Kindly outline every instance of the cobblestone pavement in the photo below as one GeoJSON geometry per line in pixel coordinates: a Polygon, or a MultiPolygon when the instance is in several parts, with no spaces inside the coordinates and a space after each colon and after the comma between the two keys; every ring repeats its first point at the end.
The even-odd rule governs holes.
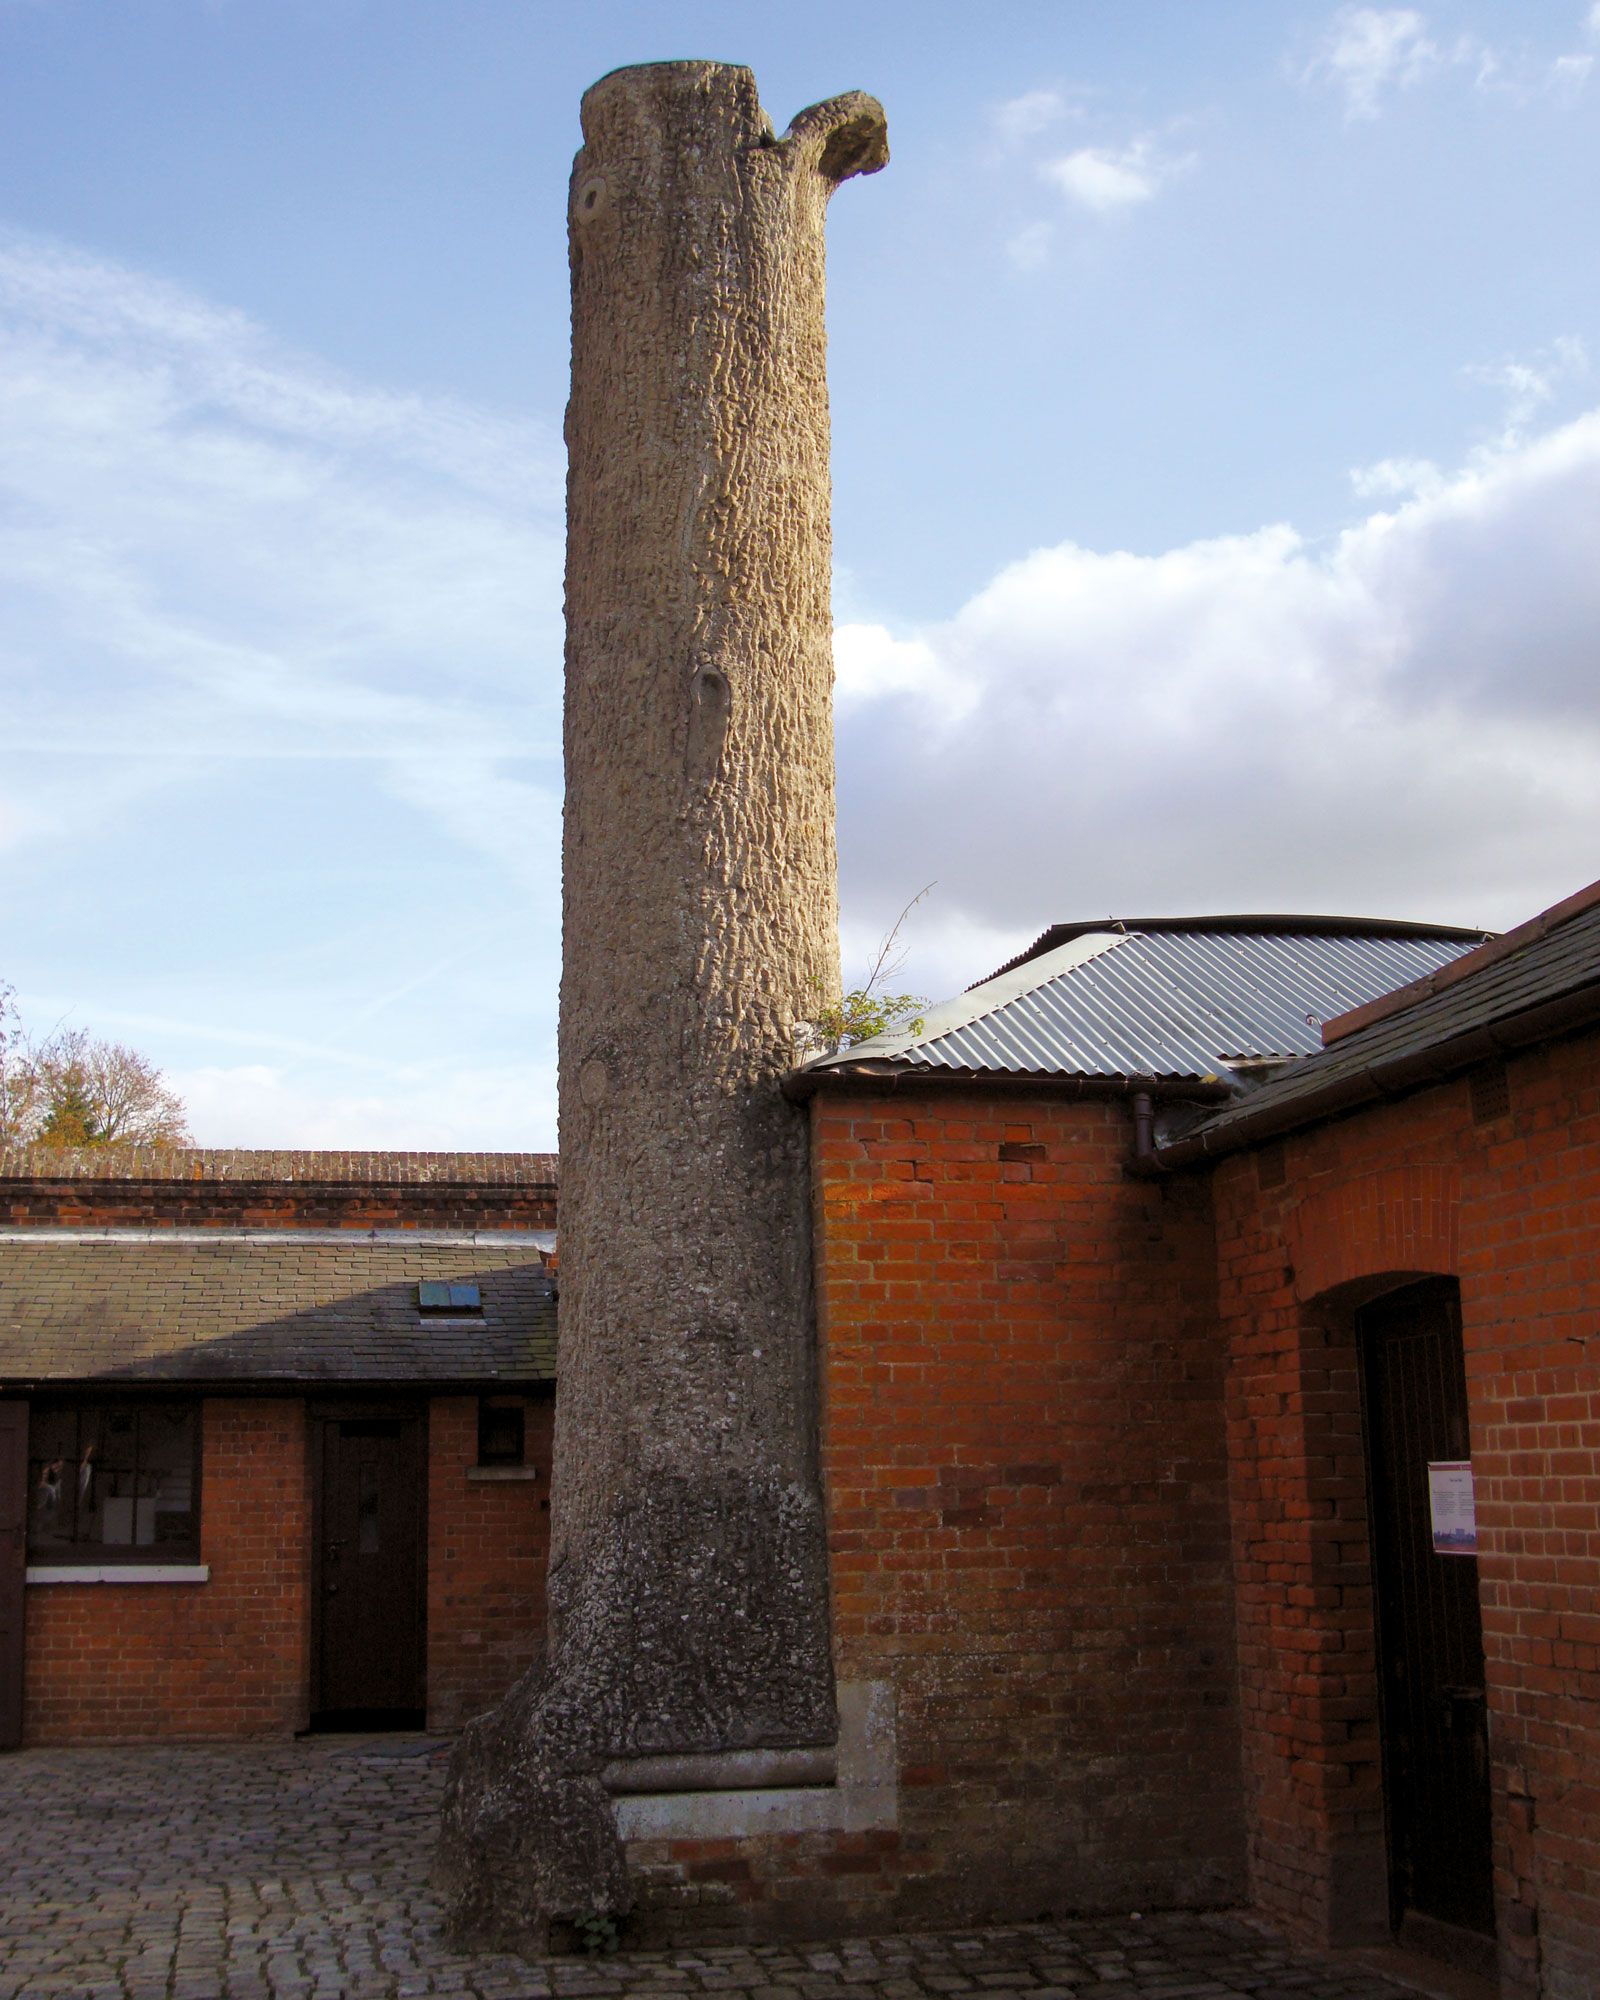
{"type": "Polygon", "coordinates": [[[851,1940],[828,1946],[729,1948],[540,1961],[456,1954],[440,1938],[438,1902],[426,1883],[446,1749],[425,1737],[326,1737],[287,1745],[26,1751],[0,1759],[0,2000],[23,1995],[165,2000],[397,2000],[409,1995],[473,1996],[473,2000],[665,2000],[704,1994],[737,2000],[1093,2000],[1396,2000],[1400,1990],[1374,1973],[1293,1950],[1241,1917],[1159,1916],[851,1940]]]}

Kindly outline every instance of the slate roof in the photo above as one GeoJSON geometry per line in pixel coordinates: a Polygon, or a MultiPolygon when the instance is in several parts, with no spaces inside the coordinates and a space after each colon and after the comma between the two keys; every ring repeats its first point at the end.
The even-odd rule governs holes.
{"type": "Polygon", "coordinates": [[[1416,1089],[1508,1052],[1600,1020],[1600,890],[1599,883],[1515,931],[1484,946],[1428,984],[1390,996],[1370,1009],[1366,1025],[1330,1021],[1329,1045],[1232,1105],[1197,1119],[1171,1144],[1158,1147],[1158,1156],[1178,1164],[1234,1150],[1308,1122],[1416,1089]]]}
{"type": "Polygon", "coordinates": [[[0,1384],[145,1383],[501,1385],[553,1381],[556,1357],[556,1300],[538,1253],[554,1236],[410,1241],[306,1230],[253,1235],[233,1232],[79,1232],[32,1229],[0,1232],[0,1384]],[[423,1316],[417,1307],[417,1284],[423,1279],[476,1281],[482,1293],[482,1315],[423,1316]]]}
{"type": "Polygon", "coordinates": [[[1301,1057],[1320,1047],[1322,1021],[1433,972],[1480,943],[1486,934],[1345,919],[1178,919],[1141,932],[1058,926],[1068,941],[1013,962],[1012,967],[929,1012],[920,1033],[879,1036],[805,1065],[800,1075],[820,1081],[829,1069],[890,1072],[908,1069],[1211,1082],[1232,1068],[1301,1057]]]}

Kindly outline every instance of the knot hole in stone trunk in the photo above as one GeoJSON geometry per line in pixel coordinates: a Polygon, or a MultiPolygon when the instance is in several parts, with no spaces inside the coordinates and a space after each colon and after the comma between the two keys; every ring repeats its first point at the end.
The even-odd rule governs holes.
{"type": "Polygon", "coordinates": [[[703,662],[694,669],[690,680],[686,775],[691,784],[708,785],[717,775],[731,722],[732,686],[726,674],[710,662],[703,662]]]}

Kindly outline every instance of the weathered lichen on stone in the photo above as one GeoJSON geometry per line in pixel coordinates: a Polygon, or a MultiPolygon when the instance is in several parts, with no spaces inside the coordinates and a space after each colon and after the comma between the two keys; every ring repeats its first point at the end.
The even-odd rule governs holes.
{"type": "Polygon", "coordinates": [[[630,1891],[599,1770],[619,1757],[823,1745],[835,1737],[823,1520],[816,1468],[811,1248],[805,1125],[777,1090],[809,1012],[838,993],[823,222],[832,188],[887,161],[882,109],[859,92],[811,108],[777,139],[747,69],[687,61],[616,71],[587,92],[570,206],[572,287],[563,969],[560,1030],[561,1294],[548,1654],[499,1709],[468,1729],[453,1764],[439,1863],[459,1937],[538,1949],[551,1917],[624,1912],[630,1891]]]}

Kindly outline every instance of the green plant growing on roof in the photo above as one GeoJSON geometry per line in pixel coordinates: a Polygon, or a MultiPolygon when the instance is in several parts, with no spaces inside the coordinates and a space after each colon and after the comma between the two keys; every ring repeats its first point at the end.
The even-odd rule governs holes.
{"type": "Polygon", "coordinates": [[[832,1055],[876,1036],[892,1032],[921,1033],[927,1000],[916,993],[890,994],[879,989],[901,969],[910,948],[900,945],[901,932],[913,909],[930,893],[935,884],[930,882],[910,900],[882,941],[864,984],[844,993],[838,1001],[817,1009],[812,1025],[815,1038],[820,1040],[826,1053],[832,1055]]]}

